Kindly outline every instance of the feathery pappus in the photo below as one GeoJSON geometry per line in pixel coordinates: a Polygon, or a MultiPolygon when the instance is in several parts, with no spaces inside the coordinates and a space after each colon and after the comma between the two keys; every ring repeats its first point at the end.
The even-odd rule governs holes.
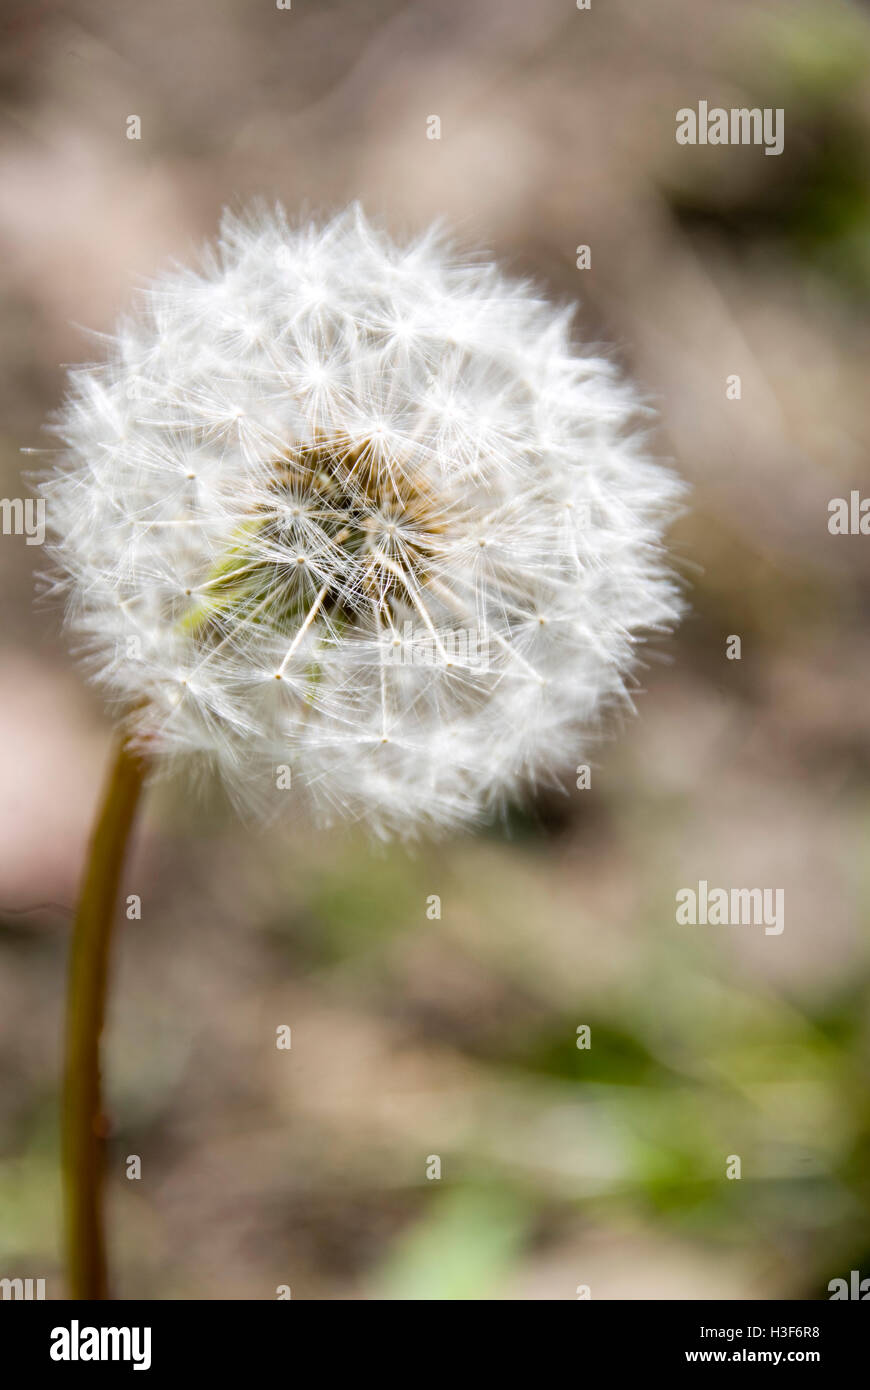
{"type": "Polygon", "coordinates": [[[406,835],[474,820],[528,783],[554,779],[583,754],[605,711],[625,701],[641,638],[673,627],[682,604],[662,543],[683,491],[679,480],[645,453],[638,395],[607,358],[574,347],[571,316],[481,258],[462,256],[435,230],[397,246],[354,206],[324,224],[291,225],[280,207],[224,216],[219,239],[196,269],[176,269],[157,278],[117,329],[104,362],[72,371],[68,398],[53,426],[64,447],[42,486],[54,565],[53,586],[65,593],[68,624],[93,676],[122,715],[131,738],[161,765],[193,756],[215,766],[236,798],[263,811],[287,806],[287,793],[274,790],[279,765],[321,822],[345,815],[365,819],[378,833],[406,835]]]}

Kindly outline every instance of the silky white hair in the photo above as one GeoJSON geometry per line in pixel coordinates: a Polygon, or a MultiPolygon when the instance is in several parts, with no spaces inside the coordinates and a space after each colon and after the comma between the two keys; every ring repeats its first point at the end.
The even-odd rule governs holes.
{"type": "Polygon", "coordinates": [[[365,819],[378,833],[404,835],[473,820],[530,782],[552,779],[584,757],[604,711],[625,703],[641,637],[673,626],[681,601],[661,543],[682,491],[674,475],[645,455],[638,398],[610,361],[571,346],[571,311],[558,310],[481,258],[461,257],[435,230],[397,247],[354,206],[324,225],[290,225],[281,208],[224,216],[218,242],[197,270],[179,269],[156,279],[111,341],[106,362],[73,370],[68,398],[53,426],[65,447],[43,483],[57,588],[66,594],[68,623],[93,676],[125,718],[128,735],[160,765],[188,755],[217,767],[234,796],[263,812],[301,800],[322,822],[344,814],[365,819]]]}

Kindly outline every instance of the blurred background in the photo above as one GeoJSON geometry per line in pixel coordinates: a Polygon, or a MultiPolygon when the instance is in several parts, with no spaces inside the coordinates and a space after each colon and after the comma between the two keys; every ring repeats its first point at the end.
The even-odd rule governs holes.
{"type": "MultiPolygon", "coordinates": [[[[828,534],[829,499],[870,490],[870,8],[843,1],[594,0],[588,12],[568,0],[296,0],[284,11],[271,0],[5,1],[0,9],[0,496],[26,496],[21,448],[46,446],[40,423],[64,392],[63,365],[94,354],[79,325],[106,332],[138,282],[213,234],[222,205],[261,195],[318,214],[356,197],[399,238],[437,217],[560,300],[580,299],[579,337],[609,344],[661,410],[656,448],[692,483],[692,508],[673,533],[692,609],[676,637],[650,651],[638,717],[593,753],[591,786],[527,805],[490,830],[415,850],[373,849],[361,830],[316,834],[303,823],[258,832],[171,784],[151,795],[125,890],[142,894],[142,921],[123,922],[117,941],[106,1068],[111,1114],[109,1206],[115,1289],[119,1297],[269,1299],[285,1284],[298,1299],[574,1299],[585,1284],[594,1298],[815,1298],[855,1267],[870,1277],[870,942],[868,538],[828,534]],[[676,926],[674,893],[698,883],[785,888],[785,928],[676,926]],[[676,145],[675,111],[699,104],[784,108],[785,150],[676,145]],[[730,635],[742,637],[742,660],[725,659],[730,635]],[[726,399],[726,377],[737,373],[743,398],[726,399]],[[275,1048],[279,1026],[292,1028],[292,1050],[275,1048]],[[142,1158],[141,1180],[125,1178],[130,1154],[142,1158]],[[431,114],[441,117],[441,141],[426,139],[431,114]],[[128,116],[141,118],[141,140],[127,139],[128,116]],[[577,269],[577,246],[590,246],[591,268],[577,269]]],[[[56,1108],[69,914],[108,748],[109,724],[66,653],[56,614],[32,607],[39,548],[4,535],[0,560],[0,1276],[46,1277],[48,1297],[62,1297],[56,1108]]]]}

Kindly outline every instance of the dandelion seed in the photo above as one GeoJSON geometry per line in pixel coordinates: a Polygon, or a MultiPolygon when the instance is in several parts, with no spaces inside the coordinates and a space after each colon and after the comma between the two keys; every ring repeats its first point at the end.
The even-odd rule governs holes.
{"type": "Polygon", "coordinates": [[[679,615],[680,599],[661,544],[682,490],[674,476],[644,455],[637,396],[606,360],[573,348],[569,317],[484,262],[458,257],[435,231],[404,247],[394,245],[354,207],[323,226],[291,227],[280,209],[224,218],[217,250],[198,269],[161,276],[119,328],[105,365],[73,371],[70,395],[54,426],[66,447],[43,485],[58,585],[68,594],[68,620],[99,682],[153,763],[208,756],[241,802],[264,805],[279,762],[322,819],[362,817],[379,832],[406,834],[472,820],[531,780],[553,779],[579,761],[604,709],[628,702],[627,686],[644,634],[669,630],[679,615]],[[426,631],[431,661],[403,664],[394,651],[408,622],[426,631]],[[472,669],[449,634],[480,635],[489,659],[472,669]],[[126,660],[128,636],[139,639],[140,660],[126,660]]]}

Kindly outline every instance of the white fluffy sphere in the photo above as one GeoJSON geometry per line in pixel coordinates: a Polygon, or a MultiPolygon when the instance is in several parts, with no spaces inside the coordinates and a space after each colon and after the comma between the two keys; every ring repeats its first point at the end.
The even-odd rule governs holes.
{"type": "Polygon", "coordinates": [[[608,361],[571,347],[571,318],[482,260],[458,257],[435,232],[401,248],[373,228],[355,206],[325,225],[289,226],[281,209],[224,219],[218,245],[198,271],[179,270],[155,280],[137,312],[120,325],[105,364],[78,369],[56,427],[66,446],[43,490],[59,582],[67,594],[68,618],[94,674],[156,763],[188,754],[211,761],[240,800],[264,809],[303,800],[320,817],[359,815],[385,834],[472,820],[526,782],[549,778],[583,758],[602,711],[623,700],[641,636],[671,627],[681,605],[661,544],[681,490],[673,476],[642,453],[636,396],[608,361]]]}

